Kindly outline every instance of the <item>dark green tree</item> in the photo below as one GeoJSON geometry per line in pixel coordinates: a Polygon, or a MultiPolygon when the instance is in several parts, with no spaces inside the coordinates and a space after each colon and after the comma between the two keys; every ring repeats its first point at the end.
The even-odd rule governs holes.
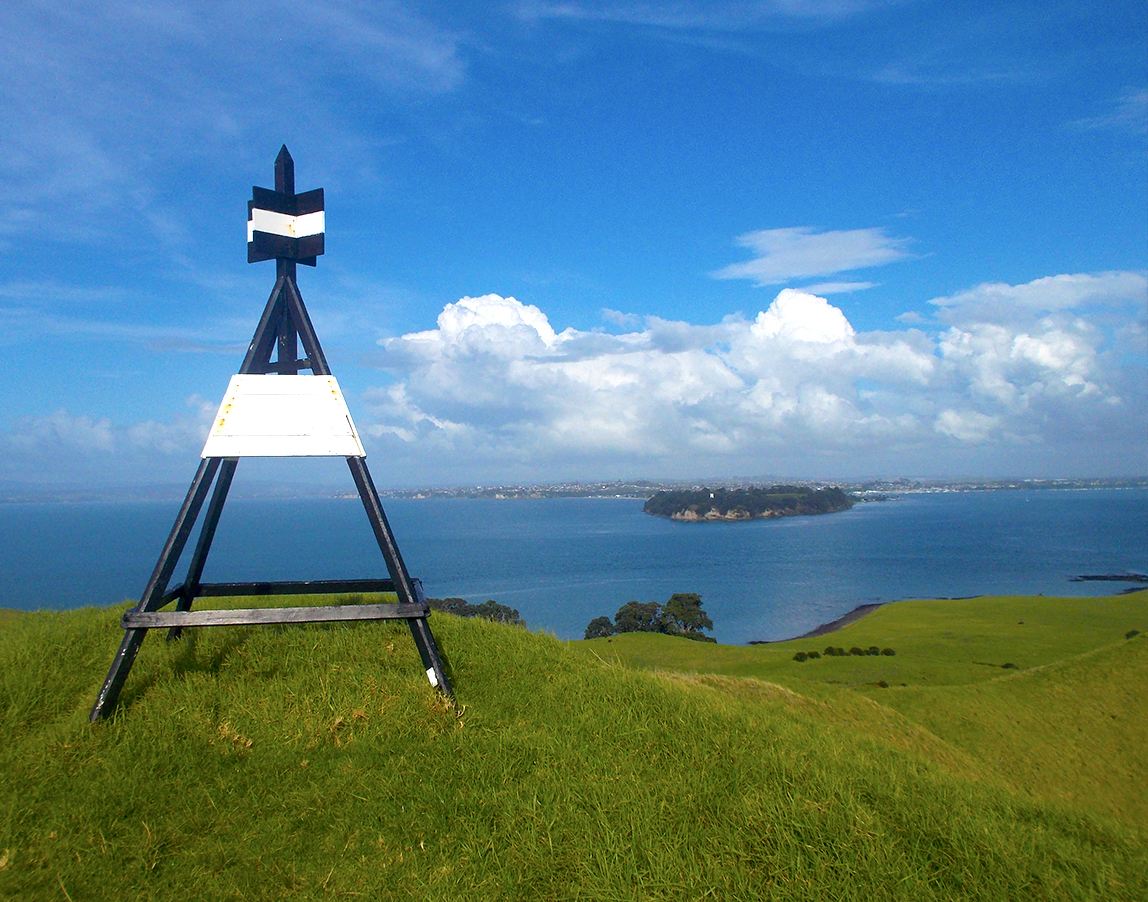
{"type": "Polygon", "coordinates": [[[619,609],[614,618],[614,631],[618,633],[642,631],[662,633],[666,631],[661,615],[660,605],[656,602],[645,602],[629,601],[619,609]]]}
{"type": "Polygon", "coordinates": [[[608,637],[614,634],[615,630],[613,623],[608,616],[599,616],[590,622],[587,627],[585,633],[585,639],[603,638],[608,637]]]}
{"type": "Polygon", "coordinates": [[[667,632],[674,633],[697,639],[706,639],[702,630],[713,630],[713,623],[702,608],[700,595],[696,593],[675,593],[663,608],[662,617],[667,632]]]}

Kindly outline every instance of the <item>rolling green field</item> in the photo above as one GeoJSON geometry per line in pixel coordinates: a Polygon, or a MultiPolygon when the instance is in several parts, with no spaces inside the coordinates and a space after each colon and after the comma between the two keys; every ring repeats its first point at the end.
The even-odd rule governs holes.
{"type": "Polygon", "coordinates": [[[831,637],[766,646],[729,647],[640,633],[571,644],[513,627],[438,614],[431,619],[459,698],[450,708],[427,685],[405,626],[387,624],[195,630],[168,646],[157,633],[145,643],[113,721],[89,726],[86,715],[121,637],[118,608],[0,618],[0,899],[238,899],[360,897],[389,899],[1142,899],[1148,897],[1148,820],[1145,809],[1148,637],[1123,638],[1133,628],[1148,634],[1148,592],[1110,599],[989,599],[891,604],[831,637]],[[897,655],[792,661],[795,650],[822,650],[830,644],[893,647],[897,655]]]}
{"type": "Polygon", "coordinates": [[[753,646],[700,646],[649,633],[630,633],[580,644],[601,658],[648,670],[747,677],[773,683],[837,708],[842,716],[861,696],[975,759],[979,769],[1003,778],[1011,787],[1035,799],[1073,803],[1088,811],[1113,815],[1148,829],[1148,640],[1148,591],[1097,598],[989,597],[961,600],[906,601],[884,606],[851,625],[823,637],[753,646]],[[827,657],[824,649],[893,648],[895,655],[827,657]],[[796,662],[796,652],[819,651],[821,658],[796,662]],[[1131,629],[1142,633],[1131,641],[1124,637],[1131,629]]]}

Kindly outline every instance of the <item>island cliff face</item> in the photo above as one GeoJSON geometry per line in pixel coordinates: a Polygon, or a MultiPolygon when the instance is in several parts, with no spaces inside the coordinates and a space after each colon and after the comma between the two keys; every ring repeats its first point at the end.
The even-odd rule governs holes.
{"type": "Polygon", "coordinates": [[[658,492],[645,503],[643,510],[647,513],[685,522],[741,521],[799,515],[810,515],[836,512],[850,509],[854,502],[844,491],[835,487],[813,489],[806,487],[775,485],[771,487],[726,490],[722,488],[713,489],[668,491],[658,492]]]}

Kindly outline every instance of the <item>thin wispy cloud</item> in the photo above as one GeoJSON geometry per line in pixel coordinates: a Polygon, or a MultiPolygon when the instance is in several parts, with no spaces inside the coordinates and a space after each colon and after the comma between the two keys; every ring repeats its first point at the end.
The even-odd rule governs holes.
{"type": "Polygon", "coordinates": [[[74,241],[97,241],[111,221],[136,218],[162,239],[189,211],[175,214],[165,208],[163,184],[170,184],[172,166],[184,167],[193,178],[206,158],[246,141],[285,116],[311,124],[331,147],[357,140],[358,129],[329,100],[335,90],[349,83],[384,96],[425,96],[454,90],[466,75],[458,37],[396,4],[328,0],[303,6],[274,0],[196,5],[158,0],[147,4],[56,3],[48,16],[35,3],[17,2],[0,5],[0,118],[10,126],[0,131],[0,176],[7,187],[0,201],[0,236],[43,231],[74,241]]]}
{"type": "Polygon", "coordinates": [[[1148,89],[1139,88],[1126,91],[1108,112],[1092,117],[1076,120],[1072,124],[1078,127],[1088,129],[1112,129],[1127,130],[1137,134],[1148,134],[1148,89]]]}
{"type": "Polygon", "coordinates": [[[954,60],[940,62],[900,61],[887,64],[873,72],[870,79],[881,84],[925,87],[968,86],[1030,80],[1037,77],[1030,69],[1004,68],[992,63],[973,65],[954,60]]]}
{"type": "Polygon", "coordinates": [[[829,295],[850,293],[876,287],[879,283],[867,281],[831,281],[802,286],[804,290],[816,295],[829,295]]]}
{"type": "MultiPolygon", "coordinates": [[[[750,232],[736,238],[737,244],[752,251],[755,256],[749,261],[729,265],[711,274],[718,279],[751,279],[757,286],[779,285],[801,279],[815,278],[888,264],[909,257],[909,240],[890,236],[880,228],[818,232],[809,227],[794,227],[750,232]]],[[[836,292],[857,290],[870,284],[849,282],[829,284],[836,292]]]]}
{"type": "Polygon", "coordinates": [[[9,346],[30,340],[41,341],[54,337],[98,341],[120,341],[158,349],[217,353],[236,351],[249,328],[249,323],[239,323],[218,315],[200,316],[194,321],[182,319],[164,322],[162,318],[141,315],[156,299],[146,291],[135,288],[70,284],[50,279],[41,281],[15,281],[0,285],[0,346],[9,346]]]}
{"type": "Polygon", "coordinates": [[[1018,285],[1003,283],[984,283],[949,296],[931,299],[928,303],[942,309],[941,319],[951,319],[957,310],[963,316],[976,315],[995,318],[1009,317],[1023,319],[1032,315],[1033,311],[1057,312],[1106,305],[1148,306],[1148,278],[1143,272],[1107,272],[1095,274],[1064,274],[1042,278],[1018,285]]]}
{"type": "Polygon", "coordinates": [[[735,31],[783,25],[788,22],[833,22],[871,9],[892,5],[888,0],[766,0],[762,2],[681,2],[659,3],[610,2],[523,2],[518,6],[519,16],[528,19],[541,19],[545,18],[612,22],[669,29],[697,29],[735,31]]]}

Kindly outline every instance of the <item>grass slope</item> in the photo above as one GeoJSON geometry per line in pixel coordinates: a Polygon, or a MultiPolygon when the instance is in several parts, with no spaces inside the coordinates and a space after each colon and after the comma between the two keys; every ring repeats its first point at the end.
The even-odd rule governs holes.
{"type": "Polygon", "coordinates": [[[955,601],[909,601],[883,606],[858,622],[826,636],[758,646],[702,648],[650,634],[631,634],[579,644],[595,654],[642,669],[719,674],[765,680],[822,700],[844,717],[860,718],[870,731],[888,730],[893,721],[926,731],[939,742],[918,738],[912,743],[957,773],[995,775],[1034,799],[1064,803],[1148,828],[1148,662],[1148,590],[1119,596],[1098,598],[990,597],[955,601]],[[796,651],[823,650],[828,647],[892,647],[896,656],[828,657],[798,663],[792,659],[796,651]],[[1123,638],[1131,628],[1142,633],[1131,640],[1123,638]],[[867,716],[863,713],[866,701],[873,703],[867,716]]]}
{"type": "Polygon", "coordinates": [[[172,646],[153,635],[144,646],[113,721],[93,727],[85,717],[120,638],[118,610],[29,615],[0,623],[0,897],[16,899],[248,899],[365,896],[384,899],[1036,899],[1143,898],[1148,892],[1145,835],[1135,826],[1015,794],[966,751],[859,693],[809,680],[806,694],[745,677],[647,673],[594,657],[588,643],[566,643],[511,627],[435,614],[433,623],[461,703],[450,709],[428,688],[406,628],[396,624],[198,630],[172,646]]]}

